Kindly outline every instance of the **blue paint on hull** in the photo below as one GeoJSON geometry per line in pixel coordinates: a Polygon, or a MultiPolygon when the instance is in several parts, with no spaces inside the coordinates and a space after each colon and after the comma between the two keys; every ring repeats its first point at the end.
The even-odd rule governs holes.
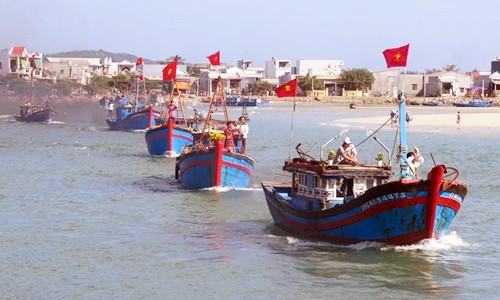
{"type": "MultiPolygon", "coordinates": [[[[159,127],[148,130],[145,135],[145,139],[147,144],[149,154],[155,156],[162,156],[168,153],[169,146],[168,131],[169,130],[168,125],[164,124],[159,127]]],[[[173,141],[172,150],[177,155],[179,155],[184,147],[193,144],[193,135],[190,130],[177,127],[174,127],[173,130],[172,143],[173,141]]]]}
{"type": "MultiPolygon", "coordinates": [[[[179,170],[181,184],[186,188],[191,189],[200,189],[213,187],[215,180],[215,151],[212,149],[208,152],[187,153],[189,154],[179,156],[177,162],[179,170]]],[[[223,162],[221,173],[221,187],[247,187],[253,174],[254,161],[245,155],[234,153],[229,154],[226,152],[223,153],[223,162]]]]}
{"type": "MultiPolygon", "coordinates": [[[[362,203],[371,203],[369,207],[362,208],[363,204],[342,209],[340,205],[332,209],[321,211],[314,211],[298,210],[290,203],[290,189],[283,189],[277,193],[273,193],[272,188],[263,185],[267,203],[274,222],[285,231],[305,237],[331,241],[339,243],[354,243],[364,241],[386,242],[400,244],[410,244],[421,240],[426,228],[427,205],[424,200],[428,197],[427,191],[422,191],[418,193],[409,193],[404,197],[372,205],[379,202],[375,199],[388,198],[390,194],[382,195],[366,200],[362,203]],[[397,240],[401,238],[401,243],[397,240]],[[403,200],[405,204],[401,205],[403,200]]],[[[434,227],[434,232],[437,237],[444,236],[457,213],[452,207],[437,205],[434,227]]],[[[448,192],[440,192],[440,198],[453,199],[448,192]]],[[[454,198],[456,202],[461,203],[454,198]]]]}
{"type": "MultiPolygon", "coordinates": [[[[136,130],[145,129],[149,128],[149,110],[145,110],[139,112],[133,113],[129,115],[125,118],[120,120],[112,119],[106,119],[106,121],[111,130],[136,130]]],[[[156,125],[156,118],[159,118],[161,116],[157,113],[153,113],[151,117],[151,125],[154,126],[156,125]]]]}

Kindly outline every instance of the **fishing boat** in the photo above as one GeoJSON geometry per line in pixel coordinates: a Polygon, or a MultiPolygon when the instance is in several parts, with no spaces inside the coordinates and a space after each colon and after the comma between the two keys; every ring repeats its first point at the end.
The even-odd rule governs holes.
{"type": "Polygon", "coordinates": [[[265,107],[269,106],[269,100],[260,98],[244,98],[240,101],[239,101],[237,105],[239,106],[258,107],[265,107]]]}
{"type": "Polygon", "coordinates": [[[452,104],[457,107],[489,107],[493,106],[493,101],[486,102],[481,99],[474,99],[474,100],[467,103],[463,103],[455,102],[452,104]]]}
{"type": "Polygon", "coordinates": [[[149,154],[153,156],[170,156],[175,157],[179,155],[184,147],[193,144],[194,138],[192,125],[198,121],[195,119],[187,120],[184,110],[180,91],[178,89],[176,80],[174,78],[174,89],[172,89],[169,102],[169,105],[174,105],[174,109],[177,110],[177,106],[173,104],[174,90],[177,90],[177,95],[179,95],[179,99],[178,103],[181,108],[182,118],[177,118],[173,115],[169,117],[168,114],[169,113],[168,108],[165,112],[165,119],[167,121],[160,125],[150,127],[145,134],[145,138],[149,154]]]}
{"type": "Polygon", "coordinates": [[[254,164],[254,160],[244,153],[244,149],[241,146],[241,139],[239,134],[234,134],[233,138],[235,146],[233,151],[224,147],[223,140],[227,136],[224,136],[222,129],[229,121],[225,97],[223,91],[223,85],[222,80],[219,75],[218,81],[217,90],[213,95],[204,126],[197,141],[191,146],[186,146],[176,161],[175,178],[180,180],[181,185],[188,189],[200,189],[212,187],[247,187],[253,174],[254,164]],[[222,104],[225,119],[221,121],[212,119],[212,107],[216,101],[222,104]],[[216,96],[220,91],[220,98],[216,100],[216,96]]]}
{"type": "MultiPolygon", "coordinates": [[[[284,160],[283,170],[291,174],[291,181],[282,183],[263,182],[262,186],[270,213],[276,226],[289,233],[301,237],[342,244],[352,244],[362,242],[378,242],[387,244],[406,245],[433,238],[437,239],[445,235],[462,204],[467,193],[468,186],[457,179],[459,173],[457,169],[443,164],[434,166],[428,174],[426,179],[414,179],[408,177],[410,165],[406,160],[407,155],[406,134],[406,125],[402,121],[399,128],[400,154],[400,173],[397,180],[391,180],[395,172],[389,161],[381,165],[360,164],[356,165],[330,163],[326,160],[316,159],[300,150],[300,143],[297,149],[298,157],[284,160]]],[[[403,94],[400,92],[399,119],[404,118],[406,108],[403,94]]],[[[389,150],[379,141],[389,154],[389,150]]]]}
{"type": "Polygon", "coordinates": [[[161,118],[161,114],[153,109],[152,105],[146,106],[148,107],[129,104],[128,98],[123,98],[117,101],[119,102],[113,107],[113,115],[106,119],[106,122],[111,130],[121,131],[146,129],[155,125],[157,121],[161,118]]]}
{"type": "Polygon", "coordinates": [[[54,110],[49,107],[34,105],[26,104],[28,105],[20,105],[20,115],[14,115],[15,119],[20,122],[49,122],[53,121],[56,114],[54,110]]]}
{"type": "Polygon", "coordinates": [[[15,121],[24,122],[49,122],[53,121],[56,114],[55,110],[50,107],[48,99],[45,106],[37,105],[32,105],[33,101],[34,101],[35,89],[34,73],[36,69],[32,64],[30,71],[30,83],[31,87],[30,96],[30,102],[24,105],[20,105],[20,115],[14,115],[15,121]]]}

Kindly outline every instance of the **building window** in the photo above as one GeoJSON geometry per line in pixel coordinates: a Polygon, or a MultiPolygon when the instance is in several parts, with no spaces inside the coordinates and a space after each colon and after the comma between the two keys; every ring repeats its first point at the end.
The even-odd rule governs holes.
{"type": "Polygon", "coordinates": [[[460,88],[460,93],[464,93],[464,91],[465,91],[463,87],[460,88]]]}
{"type": "Polygon", "coordinates": [[[417,84],[412,84],[412,90],[415,91],[417,90],[417,84]]]}
{"type": "Polygon", "coordinates": [[[60,71],[60,75],[63,75],[64,74],[64,70],[62,68],[60,71]]]}

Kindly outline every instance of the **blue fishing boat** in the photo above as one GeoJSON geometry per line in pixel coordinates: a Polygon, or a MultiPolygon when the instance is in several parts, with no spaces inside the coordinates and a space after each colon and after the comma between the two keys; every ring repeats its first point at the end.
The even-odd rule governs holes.
{"type": "Polygon", "coordinates": [[[54,110],[49,107],[46,107],[34,105],[28,105],[20,105],[20,115],[14,115],[15,119],[20,122],[49,122],[53,121],[56,114],[54,110]]]}
{"type": "Polygon", "coordinates": [[[153,110],[151,105],[148,107],[140,107],[132,105],[128,103],[128,99],[122,98],[113,109],[113,115],[106,119],[106,122],[111,130],[122,130],[120,131],[133,130],[146,129],[152,126],[156,125],[158,119],[162,118],[159,112],[153,110]]]}
{"type": "MultiPolygon", "coordinates": [[[[389,160],[385,165],[354,165],[329,163],[321,159],[317,160],[301,151],[297,146],[298,157],[285,160],[283,170],[292,174],[291,182],[279,183],[263,182],[262,186],[271,215],[276,225],[285,231],[296,236],[342,244],[352,244],[365,241],[399,245],[413,244],[425,239],[439,238],[446,234],[452,221],[460,209],[468,190],[468,186],[457,179],[459,173],[457,169],[443,165],[437,165],[432,168],[425,180],[421,179],[409,178],[411,165],[403,158],[400,163],[400,179],[392,180],[394,172],[389,160]]],[[[403,121],[400,125],[400,158],[407,157],[406,134],[406,127],[403,121]]],[[[399,114],[401,120],[405,115],[405,98],[400,94],[399,114]]]]}
{"type": "Polygon", "coordinates": [[[260,98],[245,98],[240,101],[239,101],[237,105],[239,106],[258,107],[265,107],[269,106],[269,100],[260,98]]]}
{"type": "Polygon", "coordinates": [[[493,101],[486,102],[481,99],[474,99],[474,100],[467,103],[461,103],[457,102],[453,103],[454,106],[459,107],[489,107],[493,106],[493,101]]]}
{"type": "Polygon", "coordinates": [[[178,87],[176,79],[174,77],[173,82],[174,89],[171,91],[169,103],[165,112],[165,118],[167,121],[158,126],[151,126],[145,134],[145,138],[149,154],[155,156],[168,156],[175,157],[179,155],[185,146],[192,145],[195,140],[193,132],[193,125],[198,126],[199,117],[200,117],[196,110],[194,118],[188,120],[184,112],[184,108],[180,91],[178,87]],[[177,117],[178,110],[174,100],[174,91],[177,91],[177,95],[179,95],[178,103],[181,109],[182,114],[181,118],[177,117]]]}
{"type": "Polygon", "coordinates": [[[188,189],[200,189],[212,187],[247,187],[253,175],[254,164],[254,160],[246,154],[245,150],[242,146],[241,136],[238,134],[233,134],[230,125],[226,129],[226,135],[222,134],[221,126],[231,123],[229,120],[223,88],[222,80],[219,75],[217,90],[213,95],[203,129],[194,145],[185,147],[176,162],[175,177],[180,180],[181,185],[188,189]],[[224,121],[220,121],[212,119],[212,107],[216,102],[223,106],[224,121]],[[235,146],[224,147],[222,139],[233,139],[230,144],[235,146]],[[220,94],[220,98],[216,100],[218,91],[220,94]]]}
{"type": "Polygon", "coordinates": [[[197,145],[186,147],[186,152],[177,158],[176,169],[176,179],[179,179],[183,187],[190,189],[201,189],[211,187],[247,187],[253,174],[254,162],[249,156],[235,152],[230,152],[224,149],[223,141],[218,140],[215,146],[208,147],[197,145]]]}
{"type": "Polygon", "coordinates": [[[167,123],[155,127],[151,127],[145,134],[145,138],[149,154],[155,156],[177,156],[181,153],[183,148],[193,144],[194,138],[193,133],[191,128],[183,128],[180,124],[175,124],[173,119],[169,118],[167,123]]]}

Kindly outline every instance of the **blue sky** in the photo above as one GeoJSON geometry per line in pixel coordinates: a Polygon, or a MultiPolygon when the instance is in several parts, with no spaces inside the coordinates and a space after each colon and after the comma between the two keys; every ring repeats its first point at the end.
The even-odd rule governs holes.
{"type": "Polygon", "coordinates": [[[255,66],[262,67],[273,57],[292,60],[294,66],[297,59],[339,59],[344,61],[346,68],[366,67],[371,70],[381,70],[387,68],[381,51],[410,43],[408,70],[419,71],[455,64],[462,71],[470,71],[475,68],[485,72],[490,70],[491,61],[500,55],[500,41],[495,20],[500,4],[497,0],[399,0],[300,1],[264,0],[243,1],[233,0],[188,0],[180,1],[158,0],[122,1],[108,0],[54,0],[38,1],[0,0],[1,13],[0,22],[0,49],[16,46],[25,46],[31,51],[50,53],[78,50],[103,50],[128,53],[157,61],[177,54],[192,63],[207,63],[206,56],[221,50],[221,61],[234,65],[241,58],[253,59],[255,66]]]}

